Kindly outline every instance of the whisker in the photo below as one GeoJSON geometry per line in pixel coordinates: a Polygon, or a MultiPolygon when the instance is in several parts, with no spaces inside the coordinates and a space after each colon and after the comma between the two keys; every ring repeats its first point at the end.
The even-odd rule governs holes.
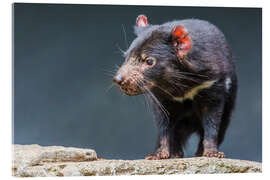
{"type": "Polygon", "coordinates": [[[107,73],[115,73],[117,71],[115,70],[107,70],[103,69],[102,71],[103,71],[107,73]]]}
{"type": "MultiPolygon", "coordinates": [[[[167,94],[172,97],[174,96],[166,90],[160,86],[156,84],[155,83],[155,87],[159,88],[159,89],[167,94]]],[[[147,83],[152,81],[148,80],[145,76],[144,79],[144,81],[147,83]]]]}
{"type": "Polygon", "coordinates": [[[103,74],[107,75],[105,76],[113,77],[117,71],[118,70],[113,69],[115,70],[111,70],[103,69],[100,71],[103,71],[103,74]]]}
{"type": "Polygon", "coordinates": [[[197,76],[209,78],[207,75],[204,75],[190,72],[185,72],[179,71],[181,72],[174,72],[177,73],[187,75],[197,76]]]}
{"type": "Polygon", "coordinates": [[[167,81],[169,82],[168,83],[172,84],[170,85],[175,85],[176,88],[179,88],[183,90],[183,88],[188,88],[189,86],[185,84],[183,84],[183,83],[178,81],[175,79],[171,79],[167,81]]]}
{"type": "Polygon", "coordinates": [[[173,80],[171,80],[167,82],[171,85],[171,87],[177,92],[179,92],[179,90],[182,91],[184,91],[184,87],[187,87],[184,85],[185,86],[181,85],[177,85],[179,84],[173,80]]]}
{"type": "Polygon", "coordinates": [[[142,80],[134,79],[134,81],[139,89],[143,91],[143,92],[147,92],[144,95],[144,96],[147,102],[147,99],[152,102],[153,108],[155,104],[155,107],[156,105],[158,111],[156,112],[160,115],[157,117],[156,118],[164,117],[165,119],[169,119],[169,113],[166,109],[160,102],[156,97],[151,91],[149,88],[142,86],[142,80]]]}
{"type": "Polygon", "coordinates": [[[119,45],[117,43],[116,46],[120,52],[122,56],[125,54],[125,51],[121,49],[119,45]]]}
{"type": "Polygon", "coordinates": [[[156,105],[157,103],[157,107],[162,110],[160,111],[162,112],[158,111],[158,112],[160,115],[161,116],[163,115],[159,113],[162,113],[166,114],[166,112],[164,112],[164,111],[161,104],[160,103],[157,99],[155,101],[154,99],[154,95],[150,95],[148,94],[153,93],[148,89],[145,88],[147,87],[143,87],[142,84],[143,84],[142,80],[138,80],[134,79],[137,86],[138,86],[141,91],[145,92],[147,93],[143,93],[145,100],[148,106],[149,111],[153,114],[151,115],[154,115],[152,108],[150,108],[149,100],[150,102],[151,100],[153,106],[154,104],[153,105],[154,101],[156,105]]]}
{"type": "Polygon", "coordinates": [[[112,84],[107,88],[105,92],[108,93],[111,88],[112,90],[112,88],[114,85],[114,83],[110,83],[112,84]]]}
{"type": "Polygon", "coordinates": [[[145,89],[152,98],[158,107],[160,107],[160,109],[163,113],[164,114],[166,119],[170,118],[168,116],[168,114],[169,114],[165,107],[164,107],[156,97],[151,91],[149,88],[145,87],[145,89]]]}
{"type": "Polygon", "coordinates": [[[145,99],[146,107],[147,105],[148,112],[152,114],[153,112],[152,113],[151,108],[148,100],[147,99],[146,95],[143,93],[143,95],[145,99]]]}
{"type": "Polygon", "coordinates": [[[120,67],[119,65],[115,64],[116,69],[118,70],[120,67]]]}
{"type": "Polygon", "coordinates": [[[182,79],[187,80],[197,83],[201,82],[201,79],[197,79],[189,77],[184,75],[178,74],[172,74],[171,77],[172,77],[179,80],[184,80],[182,79]]]}
{"type": "Polygon", "coordinates": [[[114,74],[106,73],[103,74],[110,77],[112,77],[110,78],[114,77],[114,74]]]}
{"type": "MultiPolygon", "coordinates": [[[[146,93],[142,93],[143,97],[144,95],[145,103],[146,107],[150,114],[151,113],[152,113],[150,106],[150,105],[145,94],[146,93]]],[[[141,86],[140,86],[139,82],[135,79],[135,84],[136,82],[137,88],[138,86],[141,91],[142,91],[145,89],[141,86]]]]}
{"type": "Polygon", "coordinates": [[[124,24],[122,24],[122,29],[124,33],[124,37],[127,50],[128,49],[128,45],[126,32],[125,29],[124,24]]]}

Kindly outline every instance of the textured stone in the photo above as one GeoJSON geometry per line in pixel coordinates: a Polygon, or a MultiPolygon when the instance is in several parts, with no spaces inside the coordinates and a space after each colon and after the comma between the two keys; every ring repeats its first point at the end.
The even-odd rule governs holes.
{"type": "Polygon", "coordinates": [[[22,176],[26,176],[28,175],[24,175],[25,171],[23,170],[28,169],[29,172],[33,171],[27,167],[37,166],[37,167],[40,171],[37,172],[36,176],[44,176],[47,174],[46,170],[42,169],[41,166],[46,163],[53,162],[75,162],[90,161],[95,160],[97,159],[97,155],[95,151],[90,149],[85,149],[69,147],[57,146],[49,146],[45,147],[37,145],[13,145],[13,172],[16,172],[21,173],[22,176]]]}
{"type": "Polygon", "coordinates": [[[208,158],[202,157],[177,159],[159,160],[96,160],[96,153],[92,150],[73,148],[66,148],[57,146],[43,147],[36,145],[15,145],[15,159],[13,165],[13,175],[21,177],[50,176],[94,176],[98,175],[102,176],[111,175],[148,175],[152,174],[156,175],[161,174],[190,174],[199,173],[203,174],[216,173],[238,173],[261,172],[261,163],[249,161],[228,159],[208,158]],[[85,155],[90,153],[92,156],[85,155]]]}

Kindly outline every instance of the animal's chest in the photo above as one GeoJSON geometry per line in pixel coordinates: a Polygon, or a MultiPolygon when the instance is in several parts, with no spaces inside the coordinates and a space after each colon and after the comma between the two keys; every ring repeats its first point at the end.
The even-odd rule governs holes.
{"type": "Polygon", "coordinates": [[[175,102],[169,105],[171,107],[168,107],[170,115],[170,119],[172,122],[177,121],[183,121],[189,119],[194,119],[196,116],[196,109],[192,100],[186,100],[182,102],[175,102]]]}
{"type": "Polygon", "coordinates": [[[185,131],[190,130],[188,131],[193,131],[197,129],[201,126],[200,114],[198,110],[195,106],[194,102],[191,100],[186,100],[180,103],[178,102],[173,104],[170,108],[170,110],[169,127],[178,129],[180,131],[185,131]]]}

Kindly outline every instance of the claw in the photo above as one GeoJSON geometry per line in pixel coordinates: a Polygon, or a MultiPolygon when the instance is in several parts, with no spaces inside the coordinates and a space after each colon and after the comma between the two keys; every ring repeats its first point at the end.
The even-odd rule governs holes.
{"type": "Polygon", "coordinates": [[[224,158],[225,156],[223,152],[218,152],[212,151],[214,152],[207,152],[203,153],[203,156],[206,157],[213,157],[220,158],[224,158]]]}
{"type": "Polygon", "coordinates": [[[155,154],[150,154],[145,157],[146,160],[153,160],[168,159],[170,157],[169,153],[165,152],[158,152],[155,154]]]}
{"type": "Polygon", "coordinates": [[[146,156],[145,159],[148,160],[159,160],[161,159],[156,156],[158,155],[150,154],[146,156]]]}

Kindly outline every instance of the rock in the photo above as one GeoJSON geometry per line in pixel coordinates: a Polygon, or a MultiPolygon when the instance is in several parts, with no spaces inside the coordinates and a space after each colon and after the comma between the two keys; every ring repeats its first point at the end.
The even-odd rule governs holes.
{"type": "MultiPolygon", "coordinates": [[[[95,160],[97,159],[97,155],[95,151],[90,149],[85,149],[69,147],[57,146],[50,146],[44,147],[37,145],[13,145],[13,165],[12,169],[18,172],[24,171],[24,169],[28,169],[28,167],[36,166],[40,165],[41,166],[46,163],[65,162],[75,162],[90,161],[95,160]]],[[[36,176],[41,176],[44,174],[42,169],[36,176]]]]}
{"type": "Polygon", "coordinates": [[[228,159],[208,158],[202,157],[177,159],[159,160],[98,160],[95,150],[80,149],[78,148],[71,148],[56,146],[42,147],[38,145],[13,145],[14,149],[14,158],[12,170],[14,176],[23,177],[52,176],[93,176],[97,175],[101,176],[108,175],[156,175],[161,174],[165,175],[172,174],[195,174],[202,173],[200,174],[219,173],[236,173],[261,172],[261,163],[249,161],[228,159]]]}

